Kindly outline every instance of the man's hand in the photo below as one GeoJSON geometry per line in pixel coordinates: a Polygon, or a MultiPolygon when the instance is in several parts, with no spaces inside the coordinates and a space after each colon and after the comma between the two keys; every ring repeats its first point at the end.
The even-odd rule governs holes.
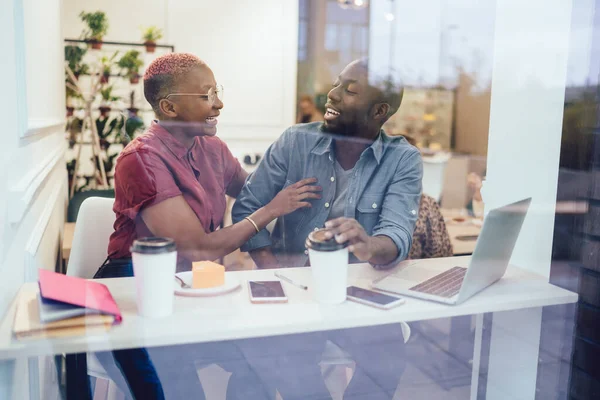
{"type": "Polygon", "coordinates": [[[350,244],[348,248],[360,261],[368,261],[372,259],[374,255],[373,251],[372,240],[373,238],[368,235],[362,226],[356,219],[342,217],[328,221],[324,225],[329,231],[325,233],[326,237],[329,239],[335,236],[336,241],[339,243],[349,242],[350,244]]]}

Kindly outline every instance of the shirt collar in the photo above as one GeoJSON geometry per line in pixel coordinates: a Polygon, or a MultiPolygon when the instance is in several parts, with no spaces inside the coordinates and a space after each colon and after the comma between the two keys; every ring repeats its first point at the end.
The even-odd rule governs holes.
{"type": "MultiPolygon", "coordinates": [[[[331,135],[326,134],[322,134],[323,136],[319,139],[314,147],[310,152],[318,155],[322,155],[326,153],[331,153],[332,151],[333,139],[331,135]]],[[[384,140],[385,134],[382,128],[376,140],[367,148],[367,150],[371,149],[377,163],[380,164],[383,155],[384,147],[384,140]]]]}
{"type": "Polygon", "coordinates": [[[182,158],[187,155],[188,149],[173,137],[166,128],[161,125],[158,120],[154,120],[150,126],[149,131],[157,136],[174,155],[179,158],[182,158]]]}

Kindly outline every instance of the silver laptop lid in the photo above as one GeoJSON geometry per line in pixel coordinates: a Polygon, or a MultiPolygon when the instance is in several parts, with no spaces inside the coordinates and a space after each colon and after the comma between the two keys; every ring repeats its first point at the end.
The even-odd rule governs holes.
{"type": "Polygon", "coordinates": [[[458,296],[457,303],[464,301],[498,280],[504,275],[532,198],[528,198],[511,204],[491,210],[486,217],[461,288],[458,296]]]}

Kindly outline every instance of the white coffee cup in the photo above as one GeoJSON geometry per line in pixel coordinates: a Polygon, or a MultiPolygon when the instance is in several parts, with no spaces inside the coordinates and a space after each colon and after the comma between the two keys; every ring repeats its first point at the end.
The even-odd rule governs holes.
{"type": "Polygon", "coordinates": [[[138,313],[145,317],[164,317],[173,313],[173,299],[174,295],[173,284],[177,261],[177,253],[174,241],[168,238],[154,237],[136,239],[131,248],[134,276],[136,287],[138,313]]]}
{"type": "Polygon", "coordinates": [[[306,246],[308,250],[312,273],[313,281],[313,291],[315,300],[322,304],[340,304],[346,300],[346,296],[348,280],[348,243],[339,244],[334,238],[330,239],[325,238],[326,229],[323,229],[312,232],[306,240],[306,246]]]}

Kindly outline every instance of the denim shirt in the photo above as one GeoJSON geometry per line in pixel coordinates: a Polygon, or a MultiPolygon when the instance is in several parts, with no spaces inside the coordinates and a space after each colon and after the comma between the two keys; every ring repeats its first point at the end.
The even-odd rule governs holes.
{"type": "MultiPolygon", "coordinates": [[[[274,253],[299,254],[305,255],[305,241],[311,231],[321,228],[328,219],[330,207],[335,197],[335,156],[332,136],[321,131],[322,122],[295,125],[287,129],[278,140],[269,147],[256,171],[249,176],[232,210],[232,219],[235,224],[267,204],[284,188],[302,179],[316,177],[319,185],[323,187],[320,200],[310,200],[313,207],[299,209],[279,219],[272,234],[265,229],[258,233],[242,246],[242,251],[249,251],[271,246],[274,253]]],[[[398,250],[398,257],[388,265],[392,266],[406,258],[412,245],[412,236],[418,215],[422,186],[422,163],[420,152],[403,138],[387,136],[382,130],[378,137],[360,156],[349,179],[344,215],[349,218],[355,218],[370,236],[385,235],[392,239],[398,250]]]]}

